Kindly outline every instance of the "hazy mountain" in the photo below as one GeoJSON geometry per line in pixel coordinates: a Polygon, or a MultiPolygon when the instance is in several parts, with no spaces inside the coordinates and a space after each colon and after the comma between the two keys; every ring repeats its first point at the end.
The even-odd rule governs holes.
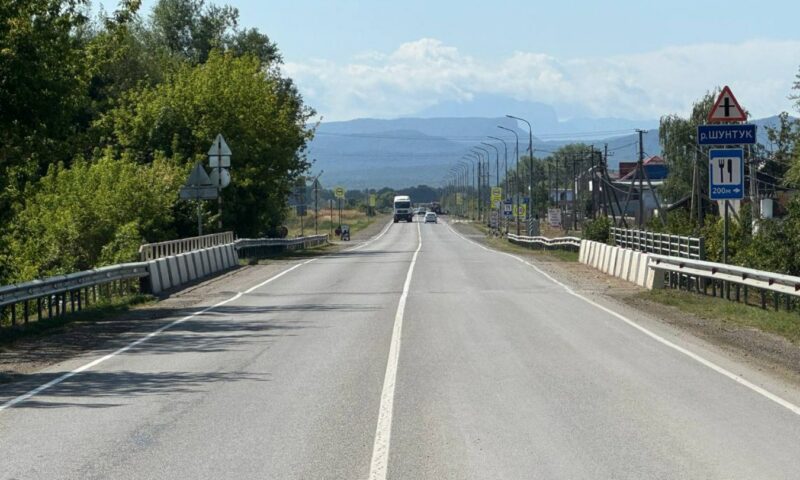
{"type": "MultiPolygon", "coordinates": [[[[472,117],[454,118],[402,118],[390,120],[370,119],[322,123],[309,147],[309,158],[315,160],[312,172],[324,171],[321,181],[325,187],[341,185],[351,189],[361,189],[369,187],[403,187],[423,184],[438,185],[448,172],[472,147],[481,146],[491,151],[491,158],[496,157],[493,149],[479,144],[490,136],[500,137],[508,142],[510,165],[514,161],[514,135],[496,127],[502,125],[516,131],[520,140],[520,153],[524,155],[528,144],[528,128],[520,129],[514,120],[503,117],[486,118],[472,117]]],[[[638,135],[633,128],[618,129],[619,123],[604,124],[601,120],[588,120],[583,125],[597,127],[591,131],[615,133],[604,137],[587,135],[588,129],[580,132],[552,137],[542,134],[543,139],[534,135],[534,152],[537,157],[544,157],[564,144],[583,142],[601,150],[608,144],[610,169],[616,169],[620,161],[635,161],[638,157],[638,135]]],[[[644,151],[647,156],[661,153],[658,138],[657,123],[644,136],[644,151]]],[[[777,125],[777,116],[752,121],[758,126],[759,141],[767,146],[765,125],[777,125]]],[[[501,142],[493,141],[500,150],[500,162],[502,167],[504,150],[501,142]]],[[[534,134],[540,131],[534,123],[534,134]]]]}

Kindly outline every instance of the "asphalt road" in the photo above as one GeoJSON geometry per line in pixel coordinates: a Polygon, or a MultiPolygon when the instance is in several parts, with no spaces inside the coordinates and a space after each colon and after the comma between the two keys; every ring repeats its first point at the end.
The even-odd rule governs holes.
{"type": "Polygon", "coordinates": [[[2,479],[178,479],[367,479],[795,479],[800,477],[800,412],[753,386],[734,381],[693,346],[695,358],[575,295],[516,258],[483,249],[441,224],[392,224],[383,236],[357,250],[316,258],[250,291],[230,291],[232,300],[202,314],[190,316],[134,346],[84,368],[103,354],[83,356],[47,369],[0,390],[0,462],[2,479]],[[6,402],[52,380],[54,384],[23,401],[8,406],[6,402]]]}

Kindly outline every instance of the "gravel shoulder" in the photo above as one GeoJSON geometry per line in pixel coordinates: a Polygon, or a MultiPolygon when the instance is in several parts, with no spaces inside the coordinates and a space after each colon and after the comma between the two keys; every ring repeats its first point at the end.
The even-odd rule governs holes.
{"type": "Polygon", "coordinates": [[[250,265],[242,265],[220,275],[171,293],[159,300],[136,306],[125,312],[90,322],[81,321],[79,317],[75,321],[41,335],[20,339],[12,344],[0,348],[0,385],[19,380],[41,369],[80,355],[100,355],[108,353],[156,329],[175,318],[184,316],[228,298],[310,257],[335,253],[355,246],[378,234],[391,219],[387,216],[378,216],[369,226],[353,234],[352,241],[346,242],[335,240],[327,246],[266,259],[250,265]]]}
{"type": "MultiPolygon", "coordinates": [[[[507,244],[502,249],[524,258],[545,272],[586,296],[622,312],[630,312],[648,322],[655,322],[675,328],[687,336],[714,347],[726,357],[739,362],[744,362],[758,371],[769,373],[796,386],[800,386],[800,346],[794,344],[785,338],[750,327],[736,325],[711,315],[703,317],[686,313],[675,307],[649,300],[646,295],[647,290],[577,262],[569,262],[544,252],[530,250],[507,244]]],[[[470,223],[453,223],[453,228],[466,237],[492,248],[497,248],[496,244],[470,223]]]]}

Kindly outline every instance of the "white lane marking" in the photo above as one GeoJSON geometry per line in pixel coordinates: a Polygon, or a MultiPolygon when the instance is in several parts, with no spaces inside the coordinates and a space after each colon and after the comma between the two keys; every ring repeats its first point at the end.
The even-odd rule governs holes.
{"type": "Polygon", "coordinates": [[[608,308],[576,292],[565,284],[554,278],[536,266],[517,256],[509,253],[488,248],[463,236],[448,224],[449,228],[459,237],[487,251],[508,256],[532,268],[545,277],[565,290],[570,294],[594,306],[615,317],[660,343],[681,353],[716,372],[740,384],[796,414],[800,416],[800,407],[789,401],[757,385],[703,357],[682,347],[644,327],[623,315],[608,308]]]}
{"type": "Polygon", "coordinates": [[[392,226],[393,222],[389,222],[385,228],[377,235],[358,246],[343,250],[344,252],[348,252],[357,250],[362,248],[374,242],[380,238],[387,233],[390,227],[392,226]]]}
{"type": "Polygon", "coordinates": [[[293,266],[252,287],[244,292],[240,292],[229,298],[213,305],[167,324],[119,349],[102,357],[98,358],[33,389],[0,405],[0,412],[14,406],[27,400],[50,388],[59,384],[77,374],[92,368],[114,357],[119,355],[177,325],[198,316],[200,316],[226,304],[236,300],[245,295],[283,276],[292,271],[317,259],[315,258],[293,266]]]}
{"type": "MultiPolygon", "coordinates": [[[[192,314],[169,323],[125,346],[109,354],[94,360],[58,377],[0,405],[0,412],[25,401],[54,386],[59,384],[77,374],[99,365],[107,360],[123,353],[173,327],[190,319],[204,314],[254,291],[298,268],[318,259],[314,258],[293,266],[246,290],[237,294],[230,298],[192,314]]],[[[377,240],[387,232],[391,224],[390,222],[383,231],[355,249],[361,248],[377,240]]]]}
{"type": "Polygon", "coordinates": [[[395,386],[401,341],[404,312],[413,273],[417,258],[422,246],[422,238],[419,223],[417,223],[418,237],[418,246],[412,257],[396,312],[386,371],[381,397],[378,420],[373,449],[369,478],[371,480],[385,480],[387,473],[392,421],[395,386]]]}

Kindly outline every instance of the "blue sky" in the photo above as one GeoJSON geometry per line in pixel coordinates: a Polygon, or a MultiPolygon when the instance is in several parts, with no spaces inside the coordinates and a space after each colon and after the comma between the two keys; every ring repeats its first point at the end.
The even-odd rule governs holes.
{"type": "MultiPolygon", "coordinates": [[[[792,107],[787,98],[800,62],[800,1],[593,1],[533,1],[511,0],[487,2],[405,0],[401,1],[311,0],[268,1],[228,0],[240,10],[242,26],[259,28],[278,44],[287,63],[283,70],[297,81],[307,100],[330,120],[366,116],[388,117],[411,114],[441,102],[466,102],[478,95],[497,95],[552,104],[563,118],[576,116],[654,118],[666,113],[684,113],[704,91],[724,83],[731,85],[741,102],[758,116],[792,107]]],[[[143,11],[147,11],[155,1],[145,0],[143,11]]],[[[108,9],[115,2],[103,1],[108,9]]]]}

